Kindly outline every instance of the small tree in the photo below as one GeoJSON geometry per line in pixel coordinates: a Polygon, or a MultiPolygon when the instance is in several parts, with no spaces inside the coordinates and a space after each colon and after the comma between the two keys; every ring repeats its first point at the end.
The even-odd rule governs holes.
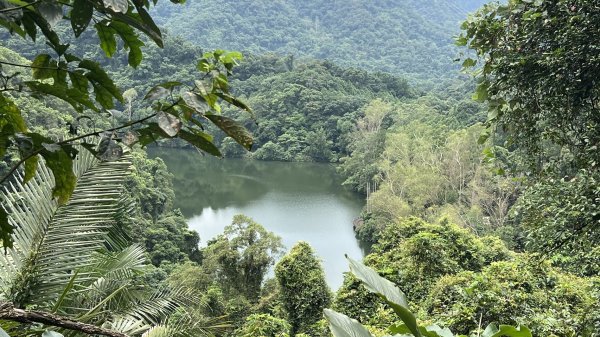
{"type": "Polygon", "coordinates": [[[291,336],[295,335],[299,333],[307,333],[315,323],[321,319],[323,309],[329,305],[331,301],[331,294],[326,282],[323,269],[313,250],[309,244],[301,241],[294,246],[287,255],[283,257],[276,267],[275,274],[281,290],[281,299],[288,316],[288,320],[291,325],[291,336]]]}
{"type": "Polygon", "coordinates": [[[224,234],[220,235],[205,249],[203,266],[215,273],[218,278],[222,280],[226,289],[240,293],[249,300],[258,301],[263,280],[269,269],[275,263],[275,258],[282,250],[281,238],[270,232],[247,216],[241,215],[235,215],[231,225],[224,228],[224,234]]]}

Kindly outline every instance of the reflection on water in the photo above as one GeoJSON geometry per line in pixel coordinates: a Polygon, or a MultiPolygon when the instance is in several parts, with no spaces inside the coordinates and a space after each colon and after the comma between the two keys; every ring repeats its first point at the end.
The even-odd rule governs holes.
{"type": "Polygon", "coordinates": [[[297,241],[303,240],[310,243],[322,259],[330,286],[335,290],[342,282],[342,273],[348,269],[344,254],[357,258],[362,257],[362,252],[352,230],[352,220],[359,215],[362,204],[362,198],[340,186],[341,182],[333,166],[327,164],[270,162],[233,159],[218,159],[202,155],[194,151],[174,149],[151,149],[150,154],[164,159],[173,175],[176,198],[175,207],[180,208],[189,221],[190,227],[198,231],[204,243],[221,232],[235,214],[245,214],[280,236],[288,249],[297,241]]]}

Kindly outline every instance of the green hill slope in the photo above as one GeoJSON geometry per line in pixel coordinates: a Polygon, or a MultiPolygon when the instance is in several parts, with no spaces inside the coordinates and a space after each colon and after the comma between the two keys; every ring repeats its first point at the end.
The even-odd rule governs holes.
{"type": "Polygon", "coordinates": [[[460,22],[466,18],[467,13],[480,6],[485,0],[405,0],[401,1],[379,0],[354,0],[334,1],[312,0],[303,1],[281,0],[276,1],[270,0],[203,0],[187,2],[185,10],[166,5],[157,8],[158,21],[172,33],[183,36],[205,48],[222,48],[239,50],[260,54],[268,51],[332,60],[339,64],[405,75],[412,78],[431,79],[444,75],[459,67],[452,62],[457,52],[452,46],[452,36],[458,32],[460,22]]]}

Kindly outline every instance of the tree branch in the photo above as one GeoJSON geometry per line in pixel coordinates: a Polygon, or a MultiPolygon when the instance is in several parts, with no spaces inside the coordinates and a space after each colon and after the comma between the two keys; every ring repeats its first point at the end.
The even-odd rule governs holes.
{"type": "Polygon", "coordinates": [[[28,4],[16,7],[0,9],[0,13],[3,13],[12,11],[25,8],[36,4],[41,2],[43,1],[39,0],[28,4]]]}
{"type": "Polygon", "coordinates": [[[128,335],[115,331],[103,328],[90,324],[80,322],[54,314],[37,311],[31,311],[14,308],[13,304],[8,302],[0,302],[0,319],[23,323],[40,323],[53,326],[86,333],[92,335],[100,335],[112,337],[128,337],[128,335]]]}
{"type": "MultiPolygon", "coordinates": [[[[56,143],[58,145],[62,145],[84,138],[91,136],[97,136],[104,132],[109,132],[114,131],[138,124],[143,122],[157,115],[157,112],[141,119],[121,125],[121,126],[103,130],[97,131],[92,132],[61,141],[56,143]]],[[[14,165],[11,168],[2,178],[0,181],[0,186],[4,184],[4,183],[24,162],[33,157],[40,154],[44,147],[41,147],[37,149],[24,156],[14,165]]]]}
{"type": "MultiPolygon", "coordinates": [[[[159,112],[156,112],[138,120],[129,122],[117,127],[96,131],[81,135],[65,140],[55,143],[58,145],[62,145],[84,138],[91,136],[99,136],[101,133],[114,131],[129,127],[143,122],[156,116],[159,112]]],[[[0,186],[2,186],[7,179],[26,161],[31,158],[41,153],[44,148],[45,147],[41,147],[36,150],[31,152],[27,155],[23,157],[14,165],[11,168],[2,178],[0,181],[0,186]]],[[[166,108],[162,111],[166,111],[172,108],[179,103],[182,99],[179,99],[166,108]]]]}
{"type": "Polygon", "coordinates": [[[0,61],[0,64],[8,65],[11,66],[27,68],[38,69],[57,70],[67,70],[65,69],[61,69],[54,67],[49,67],[35,66],[23,64],[14,63],[6,61],[0,61]]]}

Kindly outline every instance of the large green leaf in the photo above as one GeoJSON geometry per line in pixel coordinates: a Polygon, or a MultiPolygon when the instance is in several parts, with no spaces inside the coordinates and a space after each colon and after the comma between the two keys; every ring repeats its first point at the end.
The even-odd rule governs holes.
{"type": "Polygon", "coordinates": [[[73,171],[73,161],[71,157],[60,145],[59,148],[51,150],[44,149],[40,153],[44,159],[46,164],[52,172],[55,180],[55,185],[52,191],[52,195],[57,198],[59,204],[65,204],[71,196],[75,188],[76,181],[76,177],[73,171]]]}
{"type": "Polygon", "coordinates": [[[96,102],[98,102],[103,108],[108,109],[113,109],[115,106],[113,100],[113,95],[103,86],[95,82],[92,85],[94,92],[96,102]]]}
{"type": "Polygon", "coordinates": [[[8,98],[0,94],[0,115],[5,122],[13,127],[14,130],[18,132],[26,132],[27,128],[26,124],[22,116],[20,111],[14,102],[8,98]]]}
{"type": "Polygon", "coordinates": [[[372,337],[369,331],[356,320],[352,319],[345,315],[334,311],[329,309],[324,309],[324,313],[325,317],[329,323],[330,329],[334,337],[372,337]]]}
{"type": "Polygon", "coordinates": [[[420,330],[423,336],[428,337],[455,337],[455,335],[447,328],[442,328],[436,325],[429,325],[431,326],[424,327],[420,327],[420,330]]]}
{"type": "Polygon", "coordinates": [[[152,101],[154,100],[158,100],[165,97],[169,95],[169,94],[175,87],[184,85],[183,83],[176,81],[168,81],[155,86],[148,91],[143,100],[148,100],[152,101]]]}
{"type": "Polygon", "coordinates": [[[13,241],[11,236],[13,232],[13,226],[9,223],[8,219],[8,215],[2,206],[0,209],[0,237],[2,241],[5,252],[7,248],[13,248],[13,241]]]}
{"type": "Polygon", "coordinates": [[[480,337],[532,337],[532,333],[527,327],[523,326],[515,327],[507,325],[501,325],[498,327],[490,323],[486,328],[480,337]]]}
{"type": "Polygon", "coordinates": [[[120,102],[123,103],[124,101],[121,92],[111,79],[98,63],[88,60],[83,60],[77,65],[81,68],[89,70],[85,75],[90,81],[97,84],[101,86],[105,89],[114,97],[120,102]]]}
{"type": "Polygon", "coordinates": [[[62,45],[60,44],[60,40],[56,32],[52,29],[48,23],[42,16],[37,13],[30,11],[26,11],[24,16],[26,16],[38,26],[48,41],[49,44],[57,53],[62,55],[62,45]]]}
{"type": "Polygon", "coordinates": [[[59,333],[55,331],[50,330],[46,330],[42,333],[42,337],[64,337],[63,334],[59,333]]]}
{"type": "MultiPolygon", "coordinates": [[[[126,14],[120,13],[114,13],[113,17],[120,21],[125,23],[137,29],[145,34],[149,37],[161,48],[163,48],[163,44],[162,37],[160,30],[154,23],[150,24],[148,22],[148,20],[144,20],[140,14],[130,12],[126,14]]],[[[152,21],[151,18],[149,21],[152,21]]]]}
{"type": "Polygon", "coordinates": [[[84,95],[87,97],[89,81],[88,80],[84,75],[82,70],[76,70],[74,71],[70,71],[68,74],[72,84],[73,88],[79,91],[84,95]]]}
{"type": "Polygon", "coordinates": [[[63,15],[62,6],[57,2],[52,2],[49,1],[40,3],[37,7],[37,10],[46,21],[51,28],[58,23],[62,19],[63,15]]]}
{"type": "Polygon", "coordinates": [[[394,284],[390,281],[382,277],[374,270],[348,257],[351,271],[355,277],[362,281],[364,286],[370,291],[382,297],[392,308],[415,337],[420,337],[421,334],[415,317],[409,309],[405,294],[394,284]]]}
{"type": "Polygon", "coordinates": [[[182,97],[186,105],[191,108],[202,114],[208,112],[210,109],[209,103],[200,95],[194,92],[189,91],[184,93],[183,93],[182,97]]]}
{"type": "Polygon", "coordinates": [[[32,70],[32,75],[34,79],[45,79],[52,78],[54,70],[50,68],[51,55],[45,54],[38,54],[34,59],[31,64],[32,70]]]}
{"type": "Polygon", "coordinates": [[[79,37],[82,32],[85,31],[89,24],[93,15],[93,6],[91,1],[85,0],[73,0],[73,7],[70,13],[70,17],[71,23],[72,28],[76,37],[79,37]]]}
{"type": "Polygon", "coordinates": [[[21,19],[21,21],[23,25],[23,27],[27,34],[31,37],[32,41],[35,41],[37,36],[37,29],[35,23],[31,18],[30,16],[26,14],[21,19]]]}
{"type": "Polygon", "coordinates": [[[243,102],[239,100],[233,96],[225,93],[216,93],[216,95],[224,100],[229,103],[248,112],[252,113],[252,110],[243,102]]]}
{"type": "Polygon", "coordinates": [[[108,20],[104,20],[94,25],[97,31],[98,37],[100,41],[100,47],[105,53],[107,57],[112,57],[117,49],[117,43],[115,37],[116,32],[113,28],[108,25],[108,20]]]}
{"type": "Polygon", "coordinates": [[[241,145],[248,150],[251,150],[253,145],[253,140],[252,136],[247,129],[235,121],[229,118],[219,115],[208,114],[204,116],[211,121],[228,135],[241,145]]]}
{"type": "Polygon", "coordinates": [[[38,94],[52,95],[68,103],[79,112],[83,111],[83,106],[93,110],[97,110],[93,103],[88,99],[86,94],[84,94],[78,90],[74,89],[69,89],[61,85],[53,85],[36,81],[28,81],[24,82],[31,90],[38,94]]]}
{"type": "Polygon", "coordinates": [[[197,148],[206,152],[212,155],[221,157],[222,155],[219,150],[209,139],[210,139],[209,135],[199,131],[189,132],[185,130],[179,130],[178,137],[186,141],[191,144],[197,148]]]}
{"type": "Polygon", "coordinates": [[[126,0],[103,0],[104,6],[108,8],[110,8],[116,12],[125,13],[127,13],[129,5],[128,1],[126,0]]]}
{"type": "Polygon", "coordinates": [[[134,1],[138,13],[136,18],[143,23],[143,27],[147,30],[146,34],[151,35],[150,37],[155,41],[160,48],[163,48],[161,32],[160,28],[156,24],[150,15],[144,7],[140,6],[134,1]]]}
{"type": "Polygon", "coordinates": [[[112,21],[109,26],[114,29],[123,41],[126,48],[129,49],[128,57],[128,61],[129,65],[135,68],[139,65],[142,60],[143,56],[141,49],[144,44],[139,38],[131,26],[117,21],[112,21]]]}
{"type": "Polygon", "coordinates": [[[4,330],[0,327],[0,337],[10,337],[4,330]]]}
{"type": "Polygon", "coordinates": [[[27,183],[30,179],[34,177],[35,173],[36,172],[39,159],[40,158],[36,155],[26,160],[24,164],[24,183],[27,183]]]}
{"type": "Polygon", "coordinates": [[[180,119],[168,113],[162,111],[157,114],[158,126],[170,137],[176,136],[181,129],[182,123],[180,119]]]}
{"type": "MultiPolygon", "coordinates": [[[[423,337],[456,337],[448,328],[442,328],[436,325],[431,325],[426,327],[420,326],[418,328],[420,332],[423,337]]],[[[390,333],[394,334],[394,336],[414,336],[411,330],[404,323],[399,325],[392,325],[389,329],[390,333]]]]}

